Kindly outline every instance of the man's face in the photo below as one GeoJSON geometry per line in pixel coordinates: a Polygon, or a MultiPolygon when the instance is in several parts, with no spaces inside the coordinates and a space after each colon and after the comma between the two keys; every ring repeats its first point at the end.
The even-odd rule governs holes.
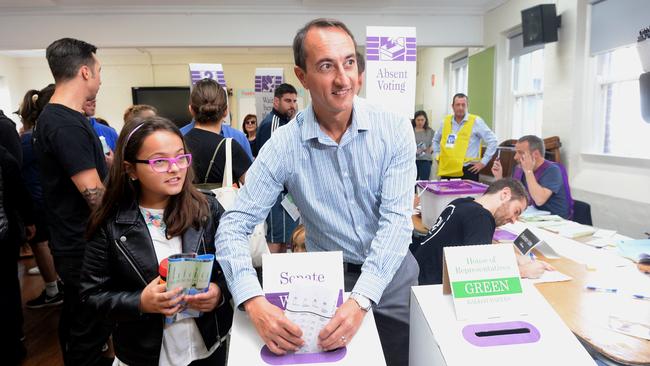
{"type": "Polygon", "coordinates": [[[521,142],[517,142],[515,145],[515,154],[514,159],[515,159],[517,163],[521,163],[522,156],[526,153],[530,155],[533,159],[534,164],[538,159],[539,159],[540,155],[538,151],[536,150],[533,152],[530,151],[530,147],[528,141],[525,141],[521,142]]]}
{"type": "Polygon", "coordinates": [[[293,93],[286,93],[279,97],[274,97],[274,108],[281,114],[285,116],[289,119],[292,119],[296,112],[297,106],[297,94],[293,93]]]}
{"type": "Polygon", "coordinates": [[[461,118],[465,116],[467,109],[467,99],[463,97],[456,97],[452,105],[453,110],[456,118],[461,118]]]}
{"type": "Polygon", "coordinates": [[[320,118],[328,119],[337,116],[342,113],[346,114],[348,118],[352,111],[353,100],[359,84],[359,76],[357,68],[354,43],[351,37],[343,30],[335,27],[321,28],[313,27],[307,33],[303,44],[306,54],[305,71],[296,65],[295,69],[296,75],[304,87],[309,90],[316,115],[320,118]]]}
{"type": "Polygon", "coordinates": [[[520,215],[526,208],[526,202],[523,198],[519,200],[515,200],[509,199],[503,202],[501,206],[497,209],[494,215],[495,220],[497,227],[509,223],[514,223],[520,215]]]}
{"type": "Polygon", "coordinates": [[[96,100],[94,99],[85,102],[82,108],[84,113],[86,117],[91,117],[95,115],[96,105],[96,100]]]}

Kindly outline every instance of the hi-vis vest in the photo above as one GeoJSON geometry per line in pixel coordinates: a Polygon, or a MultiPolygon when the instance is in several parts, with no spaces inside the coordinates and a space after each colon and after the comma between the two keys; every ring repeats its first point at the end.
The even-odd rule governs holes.
{"type": "Polygon", "coordinates": [[[460,177],[463,176],[463,165],[467,162],[479,160],[481,157],[481,148],[479,145],[478,157],[466,157],[467,151],[472,133],[474,124],[477,116],[472,114],[468,114],[468,119],[458,132],[453,143],[448,148],[449,135],[452,134],[452,122],[453,114],[446,116],[443,122],[440,144],[440,152],[438,164],[438,176],[460,177]]]}

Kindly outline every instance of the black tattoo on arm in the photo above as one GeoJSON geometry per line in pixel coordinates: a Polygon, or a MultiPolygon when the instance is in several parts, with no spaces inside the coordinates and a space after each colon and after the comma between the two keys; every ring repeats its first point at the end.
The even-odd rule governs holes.
{"type": "Polygon", "coordinates": [[[105,187],[97,187],[93,188],[87,188],[81,192],[89,207],[93,210],[97,208],[101,203],[103,195],[105,191],[105,187]]]}

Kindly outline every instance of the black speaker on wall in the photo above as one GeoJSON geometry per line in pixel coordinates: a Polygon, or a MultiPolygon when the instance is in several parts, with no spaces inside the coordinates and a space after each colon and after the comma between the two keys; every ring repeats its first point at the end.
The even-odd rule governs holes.
{"type": "Polygon", "coordinates": [[[557,16],[555,4],[542,4],[521,11],[522,18],[523,38],[523,46],[526,47],[558,41],[558,34],[557,30],[560,25],[560,17],[557,16]]]}

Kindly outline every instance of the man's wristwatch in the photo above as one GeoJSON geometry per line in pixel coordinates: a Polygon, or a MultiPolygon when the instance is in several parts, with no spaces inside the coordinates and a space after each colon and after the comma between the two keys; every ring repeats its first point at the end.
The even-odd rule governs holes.
{"type": "Polygon", "coordinates": [[[370,310],[372,306],[372,304],[371,300],[364,296],[358,293],[352,293],[350,294],[350,298],[357,302],[357,303],[361,310],[365,311],[366,312],[370,310]]]}

